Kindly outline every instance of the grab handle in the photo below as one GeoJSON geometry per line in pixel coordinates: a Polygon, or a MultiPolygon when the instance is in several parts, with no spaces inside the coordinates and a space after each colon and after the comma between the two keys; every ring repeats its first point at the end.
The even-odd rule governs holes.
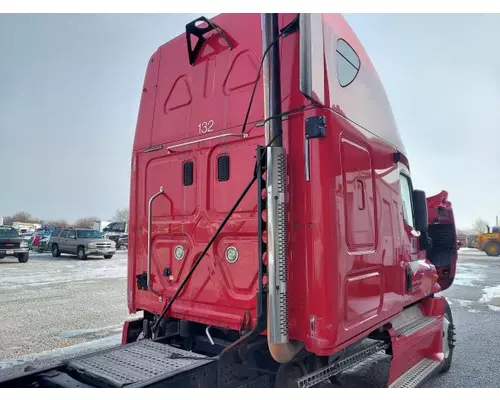
{"type": "Polygon", "coordinates": [[[153,201],[159,196],[164,193],[163,186],[160,186],[159,191],[155,194],[149,199],[148,208],[148,239],[147,262],[147,286],[148,290],[160,297],[159,298],[159,301],[162,302],[162,298],[161,294],[152,288],[151,281],[151,260],[152,256],[151,252],[152,242],[152,209],[153,201]]]}

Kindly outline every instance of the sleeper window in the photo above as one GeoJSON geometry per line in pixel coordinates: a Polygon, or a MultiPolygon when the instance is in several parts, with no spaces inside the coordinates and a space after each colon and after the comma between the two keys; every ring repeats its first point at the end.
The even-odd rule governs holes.
{"type": "Polygon", "coordinates": [[[360,58],[349,44],[343,39],[339,39],[337,42],[336,54],[337,64],[337,75],[339,83],[341,87],[345,87],[352,83],[356,77],[360,69],[360,58]]]}

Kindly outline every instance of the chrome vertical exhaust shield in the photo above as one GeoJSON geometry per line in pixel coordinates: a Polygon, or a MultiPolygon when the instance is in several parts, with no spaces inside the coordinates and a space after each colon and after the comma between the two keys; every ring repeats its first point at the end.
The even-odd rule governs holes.
{"type": "Polygon", "coordinates": [[[263,52],[269,47],[270,51],[265,59],[263,68],[264,76],[264,104],[265,118],[270,120],[266,123],[265,142],[267,146],[267,176],[266,180],[267,198],[267,257],[268,279],[267,340],[270,353],[274,360],[280,363],[286,363],[291,361],[303,347],[303,343],[289,341],[288,317],[287,278],[288,269],[287,248],[288,241],[287,236],[288,222],[286,197],[287,189],[287,168],[286,151],[282,146],[282,123],[281,118],[271,118],[281,114],[280,66],[279,58],[278,14],[262,14],[262,25],[263,52]]]}
{"type": "Polygon", "coordinates": [[[288,227],[286,198],[287,184],[286,153],[284,147],[268,147],[267,152],[267,232],[269,287],[269,332],[271,344],[282,344],[288,342],[288,309],[287,286],[288,261],[287,256],[288,250],[287,246],[288,242],[287,233],[288,227]]]}

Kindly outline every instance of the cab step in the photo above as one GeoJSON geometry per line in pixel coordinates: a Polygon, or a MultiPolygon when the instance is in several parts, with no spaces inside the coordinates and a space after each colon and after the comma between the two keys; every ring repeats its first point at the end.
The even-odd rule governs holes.
{"type": "Polygon", "coordinates": [[[424,358],[414,366],[411,368],[392,383],[388,388],[415,388],[419,386],[431,376],[440,366],[440,362],[432,359],[424,358]]]}
{"type": "Polygon", "coordinates": [[[418,305],[415,305],[406,309],[395,318],[391,322],[394,329],[398,335],[409,336],[435,321],[436,319],[435,317],[425,316],[418,305]]]}

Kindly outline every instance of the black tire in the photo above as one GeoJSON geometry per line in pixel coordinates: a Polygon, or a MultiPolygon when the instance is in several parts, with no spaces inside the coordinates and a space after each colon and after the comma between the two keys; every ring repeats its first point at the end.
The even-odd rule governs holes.
{"type": "Polygon", "coordinates": [[[500,255],[500,245],[498,242],[490,241],[492,242],[487,242],[485,246],[484,245],[484,249],[487,255],[490,256],[495,257],[500,255]]]}
{"type": "Polygon", "coordinates": [[[276,388],[297,388],[295,380],[300,378],[307,374],[306,366],[301,362],[297,362],[293,361],[288,363],[282,364],[279,366],[278,371],[276,376],[275,385],[276,388]]]}
{"type": "Polygon", "coordinates": [[[53,258],[54,257],[60,257],[61,253],[59,249],[57,244],[53,244],[51,250],[53,258]]]}
{"type": "Polygon", "coordinates": [[[77,255],[80,260],[86,260],[87,258],[86,251],[85,253],[85,248],[83,246],[79,246],[77,250],[77,255]]]}
{"type": "Polygon", "coordinates": [[[453,323],[452,311],[449,305],[448,301],[446,301],[445,306],[445,311],[443,317],[443,353],[445,353],[445,357],[442,364],[440,371],[442,373],[448,372],[451,366],[453,354],[453,352],[455,345],[455,327],[453,323]],[[447,343],[447,352],[446,349],[446,345],[445,340],[447,343]],[[446,332],[444,331],[446,328],[446,332]],[[444,321],[447,320],[448,322],[444,321]]]}
{"type": "Polygon", "coordinates": [[[104,258],[106,259],[110,259],[114,256],[112,255],[104,255],[104,258]]]}
{"type": "Polygon", "coordinates": [[[18,255],[18,259],[19,263],[26,263],[28,261],[29,257],[29,253],[27,252],[25,253],[23,253],[18,255]]]}

